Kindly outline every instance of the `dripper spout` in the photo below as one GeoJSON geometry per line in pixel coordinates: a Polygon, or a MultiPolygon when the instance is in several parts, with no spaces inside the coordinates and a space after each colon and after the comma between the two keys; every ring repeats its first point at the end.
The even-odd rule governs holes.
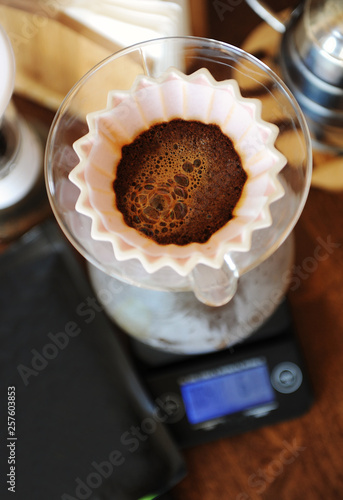
{"type": "Polygon", "coordinates": [[[191,272],[190,277],[192,288],[195,295],[198,300],[206,305],[216,307],[222,306],[226,304],[232,299],[236,292],[238,283],[239,274],[237,268],[228,253],[224,258],[224,262],[221,268],[217,269],[212,268],[203,264],[198,264],[191,272]]]}

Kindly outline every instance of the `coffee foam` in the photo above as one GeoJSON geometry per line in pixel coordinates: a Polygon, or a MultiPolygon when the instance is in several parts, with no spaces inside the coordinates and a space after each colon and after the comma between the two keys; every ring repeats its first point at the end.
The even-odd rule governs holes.
{"type": "Polygon", "coordinates": [[[277,127],[262,120],[260,100],[242,98],[236,80],[216,82],[205,68],[187,76],[172,67],[157,79],[142,76],[138,77],[131,91],[114,91],[109,94],[107,108],[88,116],[89,133],[73,145],[81,161],[70,173],[69,178],[81,191],[75,209],[81,213],[90,217],[92,221],[91,237],[96,240],[111,242],[116,261],[138,259],[147,272],[154,272],[167,265],[183,276],[187,275],[197,264],[202,263],[214,268],[220,268],[227,252],[234,251],[249,251],[252,231],[269,226],[272,222],[268,205],[283,195],[283,189],[276,176],[286,162],[285,157],[275,149],[274,142],[278,133],[277,127]],[[116,207],[116,199],[113,187],[123,147],[133,141],[137,136],[157,123],[177,118],[216,124],[233,143],[247,176],[242,195],[234,210],[234,217],[203,243],[192,243],[184,245],[167,244],[161,245],[143,235],[125,223],[122,213],[116,207]]]}
{"type": "Polygon", "coordinates": [[[122,157],[118,165],[114,185],[117,207],[123,213],[125,222],[159,244],[187,245],[193,242],[204,243],[217,231],[233,217],[233,212],[240,196],[247,176],[242,167],[240,159],[229,138],[222,133],[218,126],[205,124],[199,122],[176,119],[156,125],[138,136],[132,144],[122,147],[122,157]]]}

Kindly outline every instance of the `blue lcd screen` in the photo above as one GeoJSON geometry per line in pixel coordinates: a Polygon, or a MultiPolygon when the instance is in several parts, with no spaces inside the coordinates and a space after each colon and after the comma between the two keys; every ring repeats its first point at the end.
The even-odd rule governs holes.
{"type": "Polygon", "coordinates": [[[184,381],[180,386],[181,392],[183,399],[188,420],[192,424],[196,424],[218,418],[275,401],[275,396],[270,381],[268,369],[265,363],[247,368],[233,371],[228,373],[214,374],[196,380],[184,381]]]}

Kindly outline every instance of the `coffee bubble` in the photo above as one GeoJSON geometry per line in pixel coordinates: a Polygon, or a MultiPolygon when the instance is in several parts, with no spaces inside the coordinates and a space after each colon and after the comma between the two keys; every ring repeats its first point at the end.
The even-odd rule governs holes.
{"type": "Polygon", "coordinates": [[[217,231],[233,217],[232,212],[240,197],[247,176],[232,142],[220,129],[217,125],[179,119],[157,124],[141,134],[131,143],[122,148],[122,157],[118,165],[114,185],[117,207],[122,213],[126,224],[160,244],[168,244],[185,245],[193,242],[204,243],[217,231]]]}

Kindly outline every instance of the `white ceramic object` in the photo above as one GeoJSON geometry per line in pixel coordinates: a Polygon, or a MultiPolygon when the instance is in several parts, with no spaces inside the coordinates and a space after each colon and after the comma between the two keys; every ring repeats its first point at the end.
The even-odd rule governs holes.
{"type": "Polygon", "coordinates": [[[7,149],[0,162],[0,210],[6,209],[14,205],[24,198],[31,190],[39,177],[42,173],[43,155],[42,146],[39,139],[23,118],[17,115],[16,111],[12,103],[10,103],[14,88],[16,67],[14,55],[11,43],[9,38],[0,24],[0,123],[5,139],[9,129],[11,131],[10,135],[14,137],[12,146],[13,152],[8,153],[7,149]]]}
{"type": "Polygon", "coordinates": [[[206,68],[187,76],[172,67],[158,79],[142,76],[137,78],[131,91],[114,91],[109,93],[107,109],[86,116],[90,132],[73,144],[81,162],[69,173],[69,179],[81,190],[76,205],[77,211],[90,217],[92,221],[91,235],[94,240],[111,242],[116,260],[138,259],[146,271],[152,273],[167,265],[182,276],[187,276],[199,263],[217,269],[222,267],[225,257],[232,251],[249,251],[252,231],[272,225],[269,204],[283,196],[284,191],[276,176],[286,163],[286,158],[273,146],[279,130],[277,126],[261,120],[261,104],[259,100],[242,98],[236,80],[215,81],[206,68]],[[206,243],[193,243],[183,246],[173,245],[160,245],[125,224],[122,214],[117,210],[113,185],[123,146],[130,143],[141,133],[157,123],[171,120],[179,118],[217,124],[232,141],[248,177],[240,199],[235,208],[233,219],[212,235],[206,243]]]}
{"type": "Polygon", "coordinates": [[[1,76],[0,81],[0,120],[3,115],[8,105],[12,95],[14,89],[15,73],[15,61],[12,46],[8,37],[4,29],[0,26],[0,72],[1,76]]]}
{"type": "Polygon", "coordinates": [[[19,134],[19,141],[15,157],[9,166],[7,175],[0,179],[0,210],[10,207],[24,198],[31,190],[34,186],[42,172],[43,156],[43,152],[41,142],[36,134],[21,117],[17,119],[17,127],[19,134]]]}

